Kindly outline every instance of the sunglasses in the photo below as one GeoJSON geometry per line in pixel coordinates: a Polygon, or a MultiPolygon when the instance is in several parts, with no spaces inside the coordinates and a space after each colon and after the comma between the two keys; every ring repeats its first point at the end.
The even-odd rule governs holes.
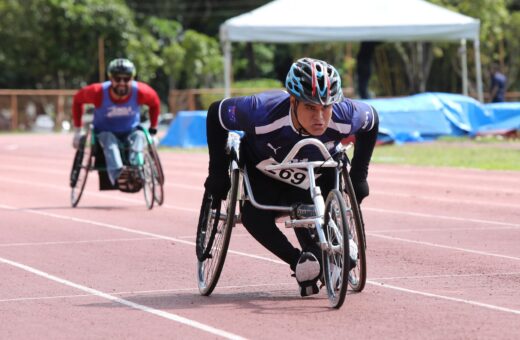
{"type": "Polygon", "coordinates": [[[112,78],[114,81],[114,82],[118,83],[122,81],[126,83],[128,83],[131,79],[131,77],[123,77],[119,76],[115,76],[112,78]]]}

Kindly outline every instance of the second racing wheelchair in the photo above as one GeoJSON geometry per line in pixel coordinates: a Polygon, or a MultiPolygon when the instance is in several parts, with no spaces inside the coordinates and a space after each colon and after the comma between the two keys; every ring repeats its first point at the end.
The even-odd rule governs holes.
{"type": "Polygon", "coordinates": [[[104,153],[101,146],[97,140],[96,135],[93,130],[92,124],[88,124],[86,128],[86,133],[82,138],[75,155],[70,175],[70,180],[71,194],[70,198],[72,207],[77,207],[83,193],[89,172],[93,171],[97,171],[99,176],[99,190],[119,190],[123,192],[132,193],[138,192],[142,189],[144,193],[145,203],[148,209],[152,209],[155,203],[162,205],[164,201],[164,174],[157,150],[151,136],[147,130],[141,126],[137,126],[144,134],[146,140],[146,144],[143,150],[142,157],[138,157],[138,165],[130,165],[128,158],[129,153],[128,146],[121,144],[120,146],[121,154],[124,166],[123,175],[124,180],[116,182],[114,186],[110,181],[106,169],[104,153]]]}

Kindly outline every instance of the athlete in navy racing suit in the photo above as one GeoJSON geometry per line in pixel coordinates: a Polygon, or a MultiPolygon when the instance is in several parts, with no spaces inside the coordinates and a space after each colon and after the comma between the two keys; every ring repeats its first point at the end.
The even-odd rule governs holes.
{"type": "MultiPolygon", "coordinates": [[[[207,137],[210,157],[209,174],[204,185],[214,198],[225,199],[230,186],[228,171],[229,162],[225,150],[228,130],[241,130],[245,132],[241,145],[241,159],[246,167],[255,199],[261,204],[276,205],[290,205],[296,203],[312,203],[308,188],[308,178],[306,170],[297,170],[288,178],[277,172],[264,171],[265,165],[281,162],[296,143],[305,138],[316,138],[323,142],[331,154],[342,139],[352,135],[356,137],[354,155],[350,174],[358,201],[362,201],[369,193],[367,179],[369,162],[376,142],[378,130],[378,116],[374,108],[361,102],[343,98],[339,74],[334,67],[323,61],[304,57],[293,64],[287,76],[286,85],[287,91],[271,91],[250,96],[229,98],[213,103],[208,110],[207,121],[207,137]]],[[[289,265],[296,275],[303,296],[319,292],[316,286],[317,273],[309,275],[298,269],[304,267],[302,259],[304,254],[314,253],[314,259],[321,259],[321,251],[311,239],[310,232],[305,228],[294,228],[302,251],[292,245],[275,224],[276,212],[256,209],[248,200],[242,210],[242,221],[244,226],[257,241],[289,265]],[[310,281],[311,289],[302,286],[302,281],[310,281]],[[299,274],[308,278],[298,280],[299,274]]],[[[333,169],[317,170],[316,182],[325,198],[334,185],[333,169]]],[[[323,160],[321,153],[315,146],[306,146],[297,154],[296,159],[323,160]]]]}

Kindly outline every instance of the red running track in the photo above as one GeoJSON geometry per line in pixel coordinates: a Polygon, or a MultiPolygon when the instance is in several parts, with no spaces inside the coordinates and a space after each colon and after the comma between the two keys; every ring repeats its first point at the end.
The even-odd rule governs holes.
{"type": "MultiPolygon", "coordinates": [[[[194,237],[203,181],[207,170],[206,154],[160,151],[166,175],[166,200],[162,207],[147,211],[142,193],[98,192],[96,174],[91,172],[85,193],[77,208],[70,208],[68,178],[73,155],[70,135],[0,135],[0,339],[75,339],[96,338],[115,339],[189,338],[314,339],[320,338],[401,339],[517,339],[520,319],[520,177],[518,172],[507,172],[372,165],[370,175],[371,195],[364,203],[368,248],[368,284],[361,294],[349,294],[341,310],[330,310],[325,292],[302,300],[288,267],[257,244],[239,224],[233,232],[229,254],[219,285],[210,297],[199,296],[197,288],[194,237]]],[[[292,230],[286,231],[294,241],[292,230]]]]}

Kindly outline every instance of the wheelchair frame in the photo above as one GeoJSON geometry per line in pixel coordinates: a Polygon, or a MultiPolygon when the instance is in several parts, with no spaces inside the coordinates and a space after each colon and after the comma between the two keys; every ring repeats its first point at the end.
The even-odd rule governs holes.
{"type": "MultiPolygon", "coordinates": [[[[143,131],[147,144],[143,151],[143,164],[136,166],[130,166],[131,169],[135,169],[144,182],[139,190],[135,191],[127,190],[120,190],[127,192],[136,192],[143,189],[147,208],[152,209],[155,203],[162,205],[164,201],[164,174],[160,160],[152,138],[146,129],[138,125],[139,130],[143,131]]],[[[80,200],[85,187],[89,172],[94,171],[106,171],[104,167],[96,166],[96,158],[104,155],[98,156],[97,152],[102,152],[101,148],[97,143],[92,124],[88,124],[86,128],[86,134],[82,138],[75,155],[70,175],[71,197],[71,203],[72,207],[76,207],[80,200]]],[[[121,152],[123,158],[126,158],[126,152],[121,152]]],[[[118,189],[117,185],[108,189],[118,189]]]]}
{"type": "Polygon", "coordinates": [[[314,204],[314,217],[299,216],[296,206],[262,205],[255,200],[246,167],[241,168],[239,161],[240,136],[230,131],[226,148],[232,159],[229,167],[231,182],[231,187],[226,200],[222,202],[214,202],[210,194],[205,191],[199,217],[196,241],[196,250],[198,262],[198,283],[200,294],[209,296],[216,286],[224,264],[232,229],[236,223],[240,223],[241,219],[240,214],[236,214],[237,202],[240,209],[244,201],[249,200],[252,205],[259,209],[276,211],[291,217],[284,222],[287,228],[310,228],[316,237],[316,241],[322,251],[323,279],[326,287],[330,305],[335,308],[340,308],[344,301],[348,285],[354,291],[359,292],[363,290],[366,280],[366,245],[363,221],[348,172],[349,159],[347,155],[347,147],[340,144],[335,153],[337,160],[332,157],[322,142],[314,138],[304,139],[297,143],[281,163],[264,167],[268,171],[282,171],[290,169],[306,169],[309,177],[309,191],[314,204]],[[329,167],[335,169],[335,188],[331,190],[325,200],[322,195],[320,187],[315,184],[314,168],[329,167]],[[320,151],[325,161],[291,162],[302,147],[313,144],[320,151]],[[355,254],[357,249],[357,259],[355,268],[349,268],[350,249],[355,254]]]}

